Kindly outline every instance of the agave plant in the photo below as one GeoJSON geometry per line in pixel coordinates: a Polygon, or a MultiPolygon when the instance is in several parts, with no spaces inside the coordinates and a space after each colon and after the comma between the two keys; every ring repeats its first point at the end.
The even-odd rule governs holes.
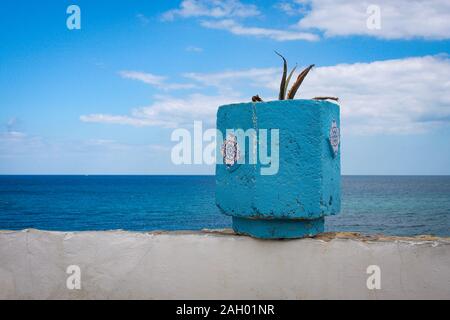
{"type": "MultiPolygon", "coordinates": [[[[281,81],[280,86],[279,96],[279,100],[286,100],[286,99],[290,100],[294,99],[301,85],[308,74],[312,69],[315,65],[311,65],[304,69],[298,76],[296,80],[288,92],[288,87],[291,79],[297,67],[297,64],[288,75],[288,64],[286,58],[276,51],[274,52],[283,59],[283,72],[281,81]]],[[[329,97],[325,96],[323,97],[316,97],[312,99],[317,100],[326,100],[331,99],[329,100],[339,101],[339,99],[335,97],[329,97]]],[[[257,95],[252,97],[252,102],[262,102],[263,100],[257,95]]]]}

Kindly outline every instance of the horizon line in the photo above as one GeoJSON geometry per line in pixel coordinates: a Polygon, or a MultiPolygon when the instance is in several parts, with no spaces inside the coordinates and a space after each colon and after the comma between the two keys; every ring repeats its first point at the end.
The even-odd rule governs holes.
{"type": "MultiPolygon", "coordinates": [[[[191,177],[200,176],[210,176],[214,178],[215,174],[116,174],[112,173],[108,174],[59,174],[44,173],[40,174],[26,174],[28,173],[20,174],[6,174],[0,173],[0,177],[5,176],[87,176],[146,176],[161,176],[165,177],[172,176],[187,176],[185,177],[193,176],[191,177]]],[[[450,174],[341,174],[341,176],[383,176],[402,177],[400,176],[410,177],[414,176],[418,177],[423,176],[423,177],[436,176],[450,176],[450,174]]]]}

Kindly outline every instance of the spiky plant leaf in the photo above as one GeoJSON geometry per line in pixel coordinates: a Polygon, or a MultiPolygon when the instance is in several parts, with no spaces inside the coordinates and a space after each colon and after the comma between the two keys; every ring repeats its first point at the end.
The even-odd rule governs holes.
{"type": "Polygon", "coordinates": [[[283,73],[280,85],[279,100],[284,100],[285,98],[286,86],[287,68],[287,62],[285,58],[279,53],[276,50],[275,53],[283,59],[283,73]]]}
{"type": "Polygon", "coordinates": [[[297,67],[297,64],[292,70],[289,75],[286,81],[285,88],[285,96],[288,91],[288,87],[291,79],[297,67]]]}
{"type": "Polygon", "coordinates": [[[288,99],[294,99],[295,96],[299,88],[303,81],[306,77],[310,71],[315,65],[311,65],[308,67],[299,74],[296,81],[291,88],[288,94],[288,99]]]}

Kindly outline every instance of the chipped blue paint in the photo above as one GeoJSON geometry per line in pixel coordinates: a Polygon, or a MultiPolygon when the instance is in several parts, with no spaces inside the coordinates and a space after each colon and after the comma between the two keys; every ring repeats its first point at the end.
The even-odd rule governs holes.
{"type": "MultiPolygon", "coordinates": [[[[271,101],[270,102],[234,104],[219,107],[217,115],[217,128],[226,139],[226,129],[268,129],[279,129],[279,169],[276,175],[261,175],[262,163],[251,164],[247,161],[230,171],[219,159],[216,169],[216,204],[223,213],[233,217],[233,228],[236,232],[250,235],[259,238],[295,238],[314,235],[324,231],[324,216],[337,214],[340,210],[340,148],[336,155],[330,145],[330,128],[334,120],[340,128],[339,105],[325,101],[302,100],[271,101]]],[[[248,143],[243,147],[248,159],[249,147],[248,143]]]]}

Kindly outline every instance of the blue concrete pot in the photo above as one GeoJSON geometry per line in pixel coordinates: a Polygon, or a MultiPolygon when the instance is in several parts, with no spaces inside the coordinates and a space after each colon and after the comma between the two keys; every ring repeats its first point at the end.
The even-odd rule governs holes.
{"type": "Polygon", "coordinates": [[[217,115],[217,128],[222,137],[218,136],[218,163],[216,167],[216,203],[221,212],[233,217],[233,228],[235,232],[259,238],[298,238],[315,235],[324,231],[324,216],[337,214],[340,210],[340,136],[339,132],[340,122],[339,105],[325,101],[303,100],[286,100],[267,102],[233,104],[219,107],[217,115]]]}

